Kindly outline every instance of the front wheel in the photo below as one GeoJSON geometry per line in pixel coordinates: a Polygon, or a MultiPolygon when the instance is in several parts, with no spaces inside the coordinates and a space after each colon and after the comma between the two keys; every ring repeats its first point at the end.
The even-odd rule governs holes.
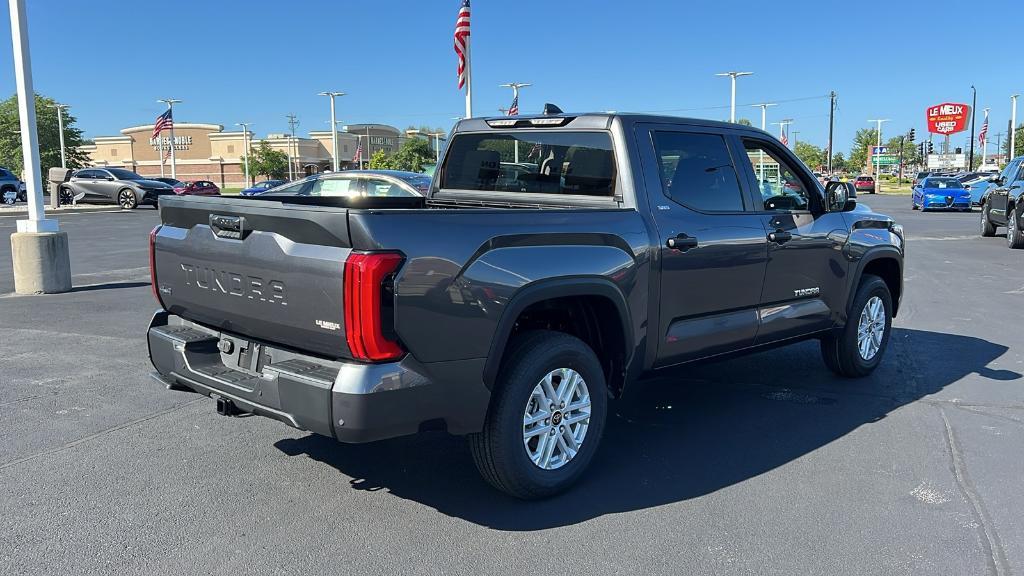
{"type": "Polygon", "coordinates": [[[1008,247],[1012,249],[1019,249],[1024,248],[1024,233],[1022,233],[1018,224],[1021,214],[1020,206],[1015,206],[1009,214],[1007,221],[1007,237],[1008,247]]]}
{"type": "Polygon", "coordinates": [[[138,206],[138,200],[134,192],[130,189],[122,189],[118,194],[118,203],[122,209],[132,210],[138,206]]]}
{"type": "Polygon", "coordinates": [[[989,208],[988,204],[984,204],[981,209],[980,222],[980,232],[982,237],[991,237],[995,235],[996,227],[991,221],[989,217],[989,208]]]}
{"type": "Polygon", "coordinates": [[[69,188],[63,187],[58,190],[58,205],[63,206],[69,205],[73,204],[74,198],[72,191],[69,188]]]}
{"type": "Polygon", "coordinates": [[[606,418],[607,396],[605,380],[600,362],[587,344],[568,334],[546,331],[531,331],[519,336],[508,351],[500,376],[494,390],[483,431],[469,436],[469,444],[476,466],[487,482],[502,491],[520,499],[538,499],[553,495],[570,487],[586,469],[598,448],[606,418]]]}
{"type": "Polygon", "coordinates": [[[880,363],[888,342],[891,329],[892,315],[892,299],[887,284],[880,278],[873,275],[865,275],[862,279],[849,313],[846,324],[838,333],[827,336],[821,340],[821,348],[824,361],[833,372],[846,377],[861,377],[869,375],[880,363]]]}

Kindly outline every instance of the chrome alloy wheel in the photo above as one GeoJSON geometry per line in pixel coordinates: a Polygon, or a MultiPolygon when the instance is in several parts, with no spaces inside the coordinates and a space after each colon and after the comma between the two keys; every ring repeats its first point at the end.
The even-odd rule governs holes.
{"type": "Polygon", "coordinates": [[[558,368],[545,375],[535,387],[528,400],[523,419],[523,441],[528,456],[535,465],[544,470],[554,470],[562,467],[575,457],[584,442],[590,422],[591,402],[588,388],[582,376],[574,370],[567,368],[558,368]]]}
{"type": "Polygon", "coordinates": [[[865,305],[859,318],[857,341],[859,354],[863,360],[869,361],[877,354],[880,349],[886,325],[885,307],[881,299],[877,296],[872,296],[865,305]]]}

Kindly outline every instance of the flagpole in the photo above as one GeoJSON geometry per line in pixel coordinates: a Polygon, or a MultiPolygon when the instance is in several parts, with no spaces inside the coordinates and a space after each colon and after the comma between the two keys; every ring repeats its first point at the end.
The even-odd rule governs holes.
{"type": "MultiPolygon", "coordinates": [[[[174,129],[173,108],[173,104],[182,102],[183,101],[170,98],[158,100],[158,102],[162,102],[167,104],[170,115],[170,119],[171,125],[170,130],[171,134],[170,141],[171,169],[171,178],[176,179],[176,167],[175,144],[174,129]]],[[[163,161],[162,156],[161,158],[161,164],[163,161]]]]}
{"type": "Polygon", "coordinates": [[[472,117],[472,76],[471,71],[472,67],[471,52],[471,35],[467,34],[466,39],[466,59],[465,75],[466,91],[466,117],[467,119],[472,117]]]}
{"type": "Polygon", "coordinates": [[[159,149],[158,150],[158,158],[160,163],[160,167],[161,177],[165,177],[165,168],[164,164],[162,138],[162,133],[158,133],[157,137],[159,149]]]}

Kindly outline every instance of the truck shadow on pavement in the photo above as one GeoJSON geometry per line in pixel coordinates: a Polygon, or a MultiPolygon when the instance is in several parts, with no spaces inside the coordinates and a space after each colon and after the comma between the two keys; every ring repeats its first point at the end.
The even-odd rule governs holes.
{"type": "Polygon", "coordinates": [[[1003,386],[1022,377],[1018,372],[988,368],[1008,348],[979,338],[896,328],[882,364],[867,380],[837,379],[823,366],[816,342],[807,342],[746,357],[688,368],[680,376],[639,383],[628,398],[612,403],[600,452],[580,482],[567,493],[542,502],[521,502],[491,489],[478,475],[463,439],[436,432],[364,445],[343,445],[317,435],[279,441],[276,446],[287,455],[306,455],[331,466],[349,477],[353,490],[379,490],[435,508],[442,513],[499,530],[526,531],[570,525],[605,515],[659,506],[696,498],[761,475],[818,449],[860,427],[877,422],[896,409],[973,375],[970,386],[1003,386]]]}

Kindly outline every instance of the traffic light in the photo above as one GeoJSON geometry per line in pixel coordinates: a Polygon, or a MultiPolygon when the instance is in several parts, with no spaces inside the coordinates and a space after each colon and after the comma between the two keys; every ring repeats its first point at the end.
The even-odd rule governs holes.
{"type": "Polygon", "coordinates": [[[933,152],[934,146],[933,148],[933,143],[929,141],[928,143],[927,141],[927,154],[932,154],[933,152]]]}
{"type": "Polygon", "coordinates": [[[909,132],[908,139],[911,144],[915,141],[915,129],[911,128],[909,132]]]}
{"type": "Polygon", "coordinates": [[[958,154],[962,154],[962,149],[961,147],[957,147],[956,149],[955,147],[955,153],[958,154]]]}

